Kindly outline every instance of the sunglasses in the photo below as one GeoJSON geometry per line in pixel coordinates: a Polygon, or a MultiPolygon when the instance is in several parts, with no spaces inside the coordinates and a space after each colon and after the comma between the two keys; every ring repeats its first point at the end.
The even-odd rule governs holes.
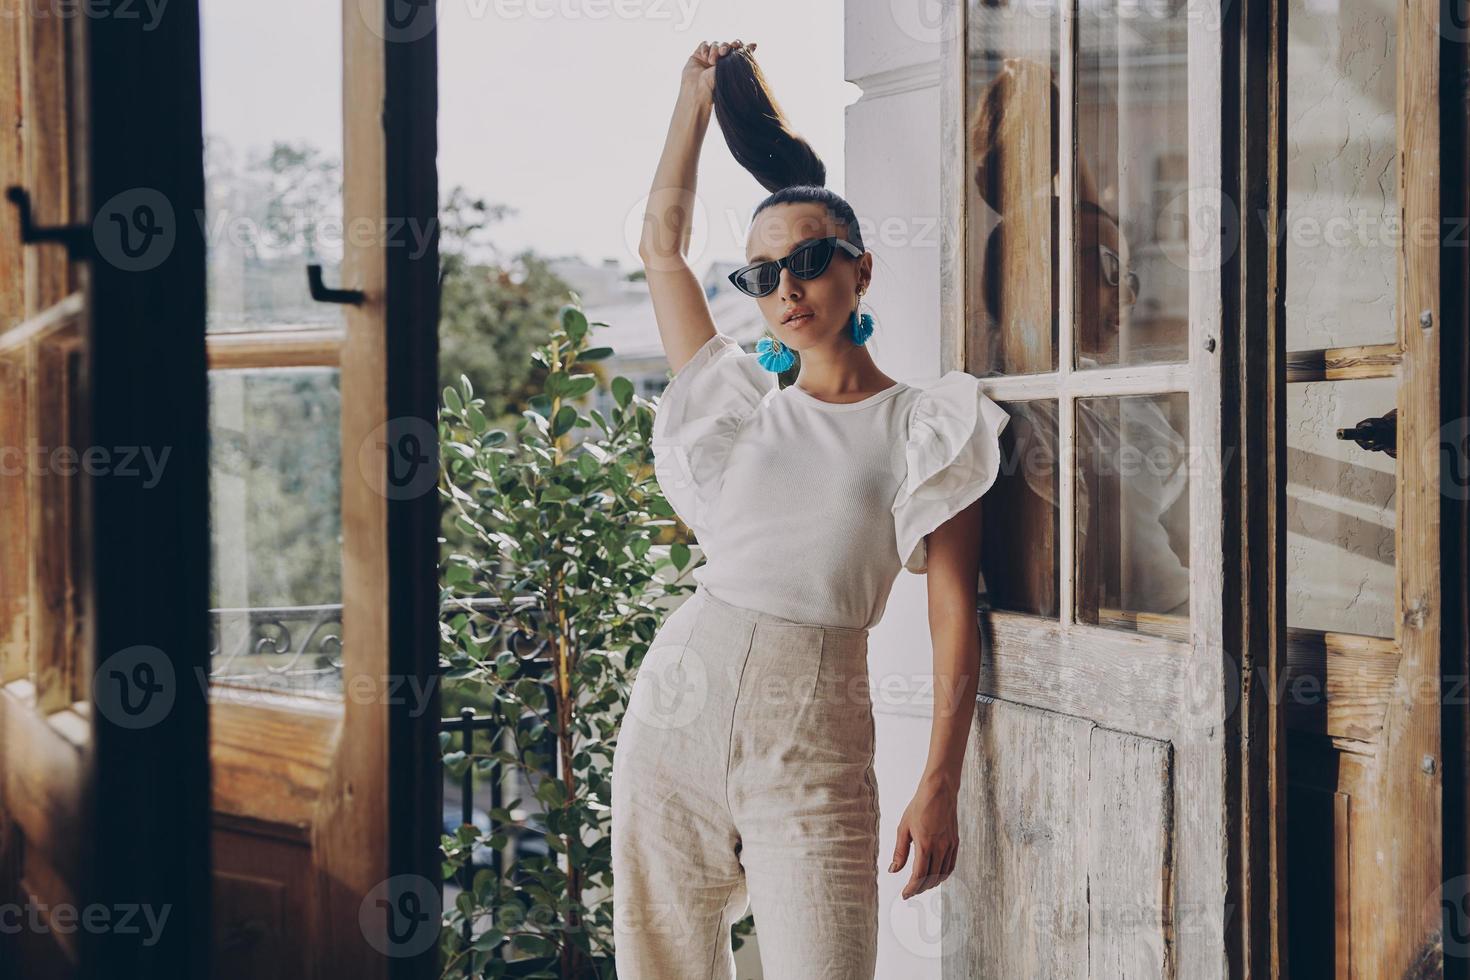
{"type": "Polygon", "coordinates": [[[740,291],[753,297],[764,297],[774,291],[779,283],[781,268],[787,268],[798,279],[811,280],[820,276],[827,268],[835,251],[839,247],[854,259],[863,255],[863,250],[843,238],[831,236],[802,243],[784,258],[751,264],[730,273],[728,279],[740,291]]]}
{"type": "Polygon", "coordinates": [[[1104,245],[1099,244],[1101,270],[1105,281],[1109,286],[1116,287],[1125,279],[1129,290],[1134,297],[1138,296],[1141,284],[1138,274],[1130,270],[1124,270],[1122,260],[1118,253],[1104,245]]]}

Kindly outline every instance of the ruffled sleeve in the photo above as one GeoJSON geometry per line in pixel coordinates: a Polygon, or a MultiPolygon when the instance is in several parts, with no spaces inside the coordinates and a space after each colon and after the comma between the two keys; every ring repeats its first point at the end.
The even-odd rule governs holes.
{"type": "Polygon", "coordinates": [[[755,354],[744,352],[732,337],[716,332],[675,375],[664,390],[656,408],[651,440],[654,457],[654,473],[663,493],[681,519],[702,539],[722,480],[726,462],[740,426],[767,393],[777,386],[776,376],[761,367],[755,354]]]}
{"type": "Polygon", "coordinates": [[[1009,415],[982,391],[979,379],[962,370],[950,371],[916,398],[910,413],[905,451],[906,475],[895,496],[892,507],[899,557],[906,569],[919,574],[927,573],[927,544],[925,536],[987,492],[998,476],[1001,460],[999,437],[1009,421],[1009,415]]]}

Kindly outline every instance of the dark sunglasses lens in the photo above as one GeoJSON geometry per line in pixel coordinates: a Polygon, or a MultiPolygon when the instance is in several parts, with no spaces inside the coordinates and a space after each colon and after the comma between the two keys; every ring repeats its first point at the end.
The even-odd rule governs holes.
{"type": "Polygon", "coordinates": [[[834,247],[831,242],[823,240],[803,246],[791,254],[788,267],[795,276],[802,279],[811,279],[820,275],[826,268],[832,255],[834,247]]]}
{"type": "Polygon", "coordinates": [[[744,272],[739,276],[740,286],[748,294],[760,296],[766,295],[776,287],[779,279],[779,269],[774,262],[762,264],[744,272]]]}

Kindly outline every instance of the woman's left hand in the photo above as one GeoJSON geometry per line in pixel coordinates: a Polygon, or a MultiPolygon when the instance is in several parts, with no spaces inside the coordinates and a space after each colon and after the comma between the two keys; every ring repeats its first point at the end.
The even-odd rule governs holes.
{"type": "Polygon", "coordinates": [[[954,869],[958,842],[957,787],[947,780],[939,777],[925,777],[899,822],[894,858],[889,869],[891,874],[902,870],[907,861],[911,843],[915,851],[915,861],[909,882],[904,887],[902,898],[906,899],[938,885],[950,875],[954,869]]]}

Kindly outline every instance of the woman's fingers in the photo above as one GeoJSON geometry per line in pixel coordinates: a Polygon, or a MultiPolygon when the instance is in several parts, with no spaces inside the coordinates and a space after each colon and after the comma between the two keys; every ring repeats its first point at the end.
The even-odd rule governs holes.
{"type": "Polygon", "coordinates": [[[901,898],[906,899],[925,890],[928,886],[929,868],[932,858],[932,854],[924,841],[920,840],[915,843],[915,857],[914,864],[910,879],[903,889],[901,898]]]}
{"type": "MultiPolygon", "coordinates": [[[[913,841],[915,859],[910,879],[903,889],[902,898],[907,899],[913,895],[921,893],[939,885],[953,873],[957,859],[957,841],[950,841],[940,845],[932,841],[920,838],[913,841]]],[[[897,870],[891,866],[890,870],[897,870]]]]}
{"type": "Polygon", "coordinates": [[[897,839],[893,858],[889,869],[890,873],[899,871],[907,861],[911,838],[906,822],[902,822],[898,830],[897,839]]]}

